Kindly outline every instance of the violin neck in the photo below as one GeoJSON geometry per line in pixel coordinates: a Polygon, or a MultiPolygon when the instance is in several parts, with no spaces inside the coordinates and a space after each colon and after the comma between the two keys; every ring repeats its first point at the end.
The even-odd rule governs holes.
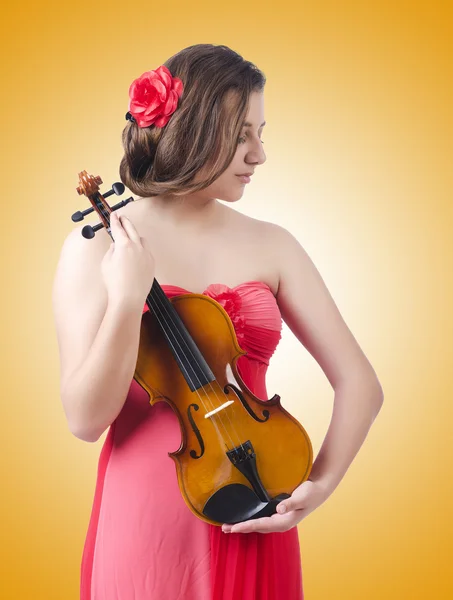
{"type": "Polygon", "coordinates": [[[156,279],[154,279],[151,290],[146,299],[146,303],[150,311],[154,314],[180,369],[191,390],[194,391],[215,380],[214,375],[199,349],[170,300],[168,298],[156,279]]]}

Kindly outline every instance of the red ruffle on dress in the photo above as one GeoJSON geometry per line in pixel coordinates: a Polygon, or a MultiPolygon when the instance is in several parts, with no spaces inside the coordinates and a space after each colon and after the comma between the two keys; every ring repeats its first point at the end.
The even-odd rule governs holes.
{"type": "MultiPolygon", "coordinates": [[[[179,421],[168,404],[161,402],[151,407],[147,394],[133,378],[125,404],[109,430],[100,454],[94,500],[83,552],[81,568],[81,600],[303,600],[301,561],[297,527],[282,533],[223,533],[221,527],[211,525],[197,518],[185,504],[178,486],[175,464],[167,453],[179,449],[181,438],[179,421]]],[[[211,284],[204,292],[222,305],[232,320],[240,347],[248,353],[237,360],[238,372],[247,386],[261,399],[268,399],[265,381],[269,360],[281,339],[282,319],[276,300],[269,287],[264,282],[250,281],[231,288],[221,284],[211,284]]],[[[168,297],[191,292],[179,287],[164,284],[163,289],[168,297]]]]}

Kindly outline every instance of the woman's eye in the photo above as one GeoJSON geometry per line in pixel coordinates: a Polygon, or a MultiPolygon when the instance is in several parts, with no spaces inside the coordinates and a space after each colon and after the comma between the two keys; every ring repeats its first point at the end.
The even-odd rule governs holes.
{"type": "MultiPolygon", "coordinates": [[[[239,144],[245,143],[246,139],[246,138],[242,136],[238,138],[238,143],[241,143],[239,144]]],[[[261,143],[264,144],[264,141],[260,139],[261,143]]]]}

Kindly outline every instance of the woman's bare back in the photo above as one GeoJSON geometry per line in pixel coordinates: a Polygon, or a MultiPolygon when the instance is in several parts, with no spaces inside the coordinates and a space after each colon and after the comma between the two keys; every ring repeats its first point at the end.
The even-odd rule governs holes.
{"type": "MultiPolygon", "coordinates": [[[[202,293],[211,283],[222,283],[230,287],[246,282],[258,280],[268,284],[275,296],[278,288],[278,270],[275,259],[275,250],[271,242],[271,223],[249,217],[223,204],[218,203],[212,213],[212,217],[203,221],[186,224],[166,217],[146,199],[139,199],[118,210],[118,215],[127,215],[141,236],[147,239],[156,264],[155,277],[160,284],[176,285],[195,293],[202,293]]],[[[103,235],[106,251],[112,240],[104,229],[95,235],[103,235]]]]}

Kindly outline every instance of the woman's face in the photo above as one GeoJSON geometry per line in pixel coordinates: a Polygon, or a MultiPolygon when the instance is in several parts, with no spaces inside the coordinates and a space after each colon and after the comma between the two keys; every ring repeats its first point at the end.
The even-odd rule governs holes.
{"type": "Polygon", "coordinates": [[[266,158],[261,137],[263,128],[265,124],[264,115],[264,99],[263,92],[252,92],[250,97],[249,108],[237,145],[237,149],[233,159],[225,171],[209,186],[196,195],[202,194],[204,198],[210,197],[229,202],[235,202],[242,197],[245,187],[253,182],[253,177],[250,183],[246,183],[240,179],[239,175],[246,173],[253,173],[257,167],[265,162],[266,158]]]}

